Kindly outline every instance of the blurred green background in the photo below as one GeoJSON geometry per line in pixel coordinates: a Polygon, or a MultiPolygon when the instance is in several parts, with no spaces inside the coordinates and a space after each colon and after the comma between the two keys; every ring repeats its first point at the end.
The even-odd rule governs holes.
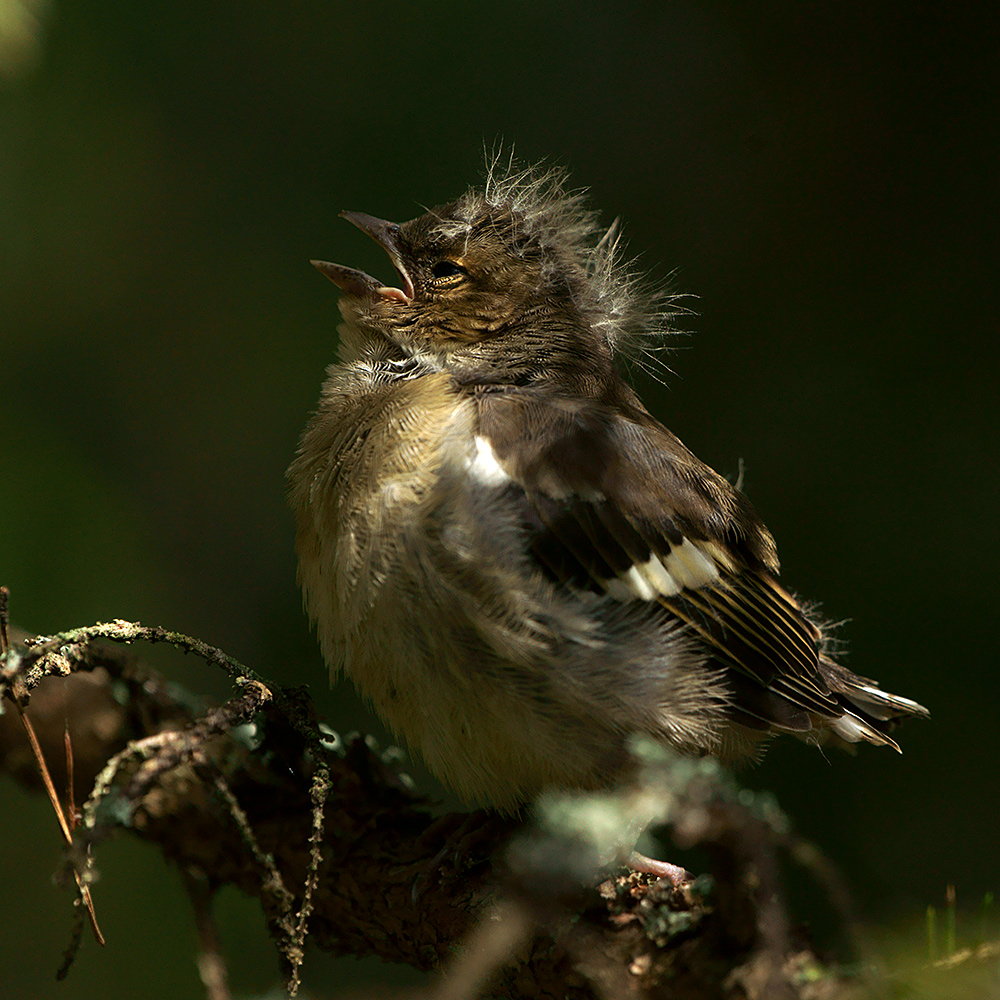
{"type": "MultiPolygon", "coordinates": [[[[234,3],[0,0],[0,583],[11,586],[14,621],[43,633],[118,617],[174,627],[217,644],[281,683],[308,684],[334,727],[381,729],[346,687],[330,690],[300,607],[282,476],[335,349],[336,291],[307,264],[315,256],[390,274],[381,252],[336,216],[345,207],[403,221],[479,179],[484,144],[513,143],[520,158],[565,164],[609,223],[619,213],[642,267],[699,297],[673,353],[668,387],[639,379],[648,404],[701,457],[729,476],[746,462],[745,486],[778,540],[787,582],[844,624],[851,668],[931,707],[933,719],[901,730],[905,755],[865,748],[853,759],[783,742],[745,780],[774,790],[799,827],[840,863],[874,926],[910,927],[955,884],[962,923],[1000,883],[995,566],[998,562],[996,242],[998,161],[995,5],[782,2],[548,3],[234,3]]],[[[70,928],[70,896],[50,885],[60,846],[47,804],[0,783],[0,992],[5,997],[198,997],[192,928],[176,878],[153,852],[123,838],[101,851],[97,906],[110,946],[102,953],[88,940],[67,985],[51,980],[70,928]]],[[[221,902],[235,985],[246,994],[277,982],[277,965],[253,905],[232,895],[221,902]]],[[[344,990],[374,967],[310,955],[305,982],[321,996],[344,990]]],[[[151,651],[150,658],[186,685],[219,698],[227,689],[204,664],[151,651]]]]}

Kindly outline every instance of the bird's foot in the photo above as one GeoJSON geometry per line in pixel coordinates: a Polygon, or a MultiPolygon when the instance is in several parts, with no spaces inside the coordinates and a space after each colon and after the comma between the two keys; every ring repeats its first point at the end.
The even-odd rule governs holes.
{"type": "Polygon", "coordinates": [[[694,876],[682,867],[654,859],[633,850],[627,862],[628,867],[637,872],[653,875],[659,879],[667,879],[676,887],[693,880],[694,876]]]}

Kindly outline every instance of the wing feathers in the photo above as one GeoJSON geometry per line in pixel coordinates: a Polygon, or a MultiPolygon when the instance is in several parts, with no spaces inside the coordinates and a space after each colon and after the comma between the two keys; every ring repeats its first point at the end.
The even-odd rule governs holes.
{"type": "Polygon", "coordinates": [[[542,568],[560,583],[604,593],[619,601],[656,601],[703,639],[711,658],[727,670],[732,720],[752,729],[811,733],[820,719],[840,740],[893,743],[881,730],[896,716],[926,712],[915,702],[889,695],[821,655],[821,633],[776,579],[778,564],[773,540],[741,493],[688,452],[680,442],[639,408],[627,413],[519,389],[474,393],[480,418],[474,469],[482,480],[499,483],[509,476],[511,490],[522,490],[532,554],[542,568]]]}

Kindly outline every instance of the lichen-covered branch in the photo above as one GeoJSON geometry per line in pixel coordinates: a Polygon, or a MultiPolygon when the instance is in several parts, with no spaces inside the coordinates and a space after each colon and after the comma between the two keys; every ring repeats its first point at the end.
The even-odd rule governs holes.
{"type": "MultiPolygon", "coordinates": [[[[540,818],[524,827],[478,813],[436,817],[387,753],[361,737],[346,744],[320,726],[305,693],[280,689],[210,646],[167,631],[117,621],[42,639],[15,635],[0,672],[0,695],[24,701],[52,770],[64,772],[67,705],[78,801],[85,800],[68,864],[100,856],[101,841],[124,831],[154,844],[194,883],[210,891],[231,883],[260,901],[294,990],[306,934],[313,944],[335,954],[372,955],[424,969],[451,968],[439,996],[453,1000],[479,989],[503,997],[644,998],[847,996],[843,982],[821,974],[808,952],[791,941],[778,886],[775,853],[790,842],[786,830],[765,810],[747,808],[719,773],[696,762],[659,763],[644,794],[660,794],[671,803],[663,818],[681,842],[706,844],[714,860],[712,878],[680,887],[645,883],[640,876],[605,878],[563,863],[580,845],[580,834],[540,818]],[[233,678],[236,690],[229,702],[206,710],[139,663],[126,646],[136,640],[172,642],[217,664],[233,678]]],[[[35,780],[9,713],[0,716],[0,767],[30,787],[35,780]]]]}

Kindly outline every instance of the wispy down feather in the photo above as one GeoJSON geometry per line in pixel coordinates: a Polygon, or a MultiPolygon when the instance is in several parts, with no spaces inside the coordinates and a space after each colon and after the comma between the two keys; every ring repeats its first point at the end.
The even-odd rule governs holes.
{"type": "Polygon", "coordinates": [[[587,207],[587,189],[568,187],[569,173],[565,168],[540,164],[525,166],[514,160],[512,152],[499,151],[488,160],[484,187],[470,187],[451,207],[452,218],[442,219],[437,229],[441,236],[453,237],[485,223],[503,228],[507,243],[525,256],[538,257],[544,265],[543,277],[566,286],[584,317],[614,350],[632,353],[638,344],[642,350],[671,332],[671,319],[688,311],[678,304],[681,296],[647,281],[625,254],[626,246],[619,218],[606,229],[600,225],[598,213],[587,207]]]}

